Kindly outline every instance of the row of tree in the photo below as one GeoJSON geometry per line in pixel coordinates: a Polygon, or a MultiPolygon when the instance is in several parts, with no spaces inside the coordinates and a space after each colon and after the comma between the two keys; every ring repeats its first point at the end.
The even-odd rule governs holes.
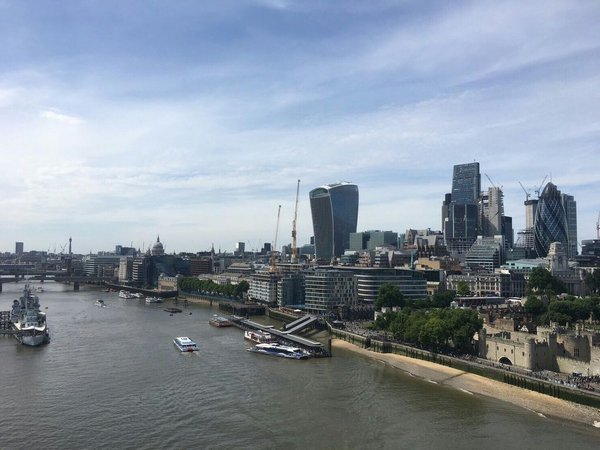
{"type": "Polygon", "coordinates": [[[179,280],[178,289],[183,292],[213,295],[222,295],[233,298],[242,299],[244,293],[248,291],[249,287],[249,283],[244,280],[236,284],[219,284],[215,283],[211,280],[200,279],[193,277],[184,277],[179,280]]]}
{"type": "Polygon", "coordinates": [[[473,344],[473,336],[484,324],[475,310],[454,309],[448,308],[455,295],[453,291],[448,291],[436,293],[427,300],[406,300],[396,285],[385,284],[380,289],[375,303],[376,307],[402,308],[400,310],[389,312],[378,317],[373,326],[376,329],[391,332],[395,338],[401,341],[436,349],[442,349],[453,348],[462,352],[471,353],[475,351],[473,344]]]}
{"type": "Polygon", "coordinates": [[[596,320],[600,320],[600,297],[590,297],[578,298],[571,296],[563,298],[558,298],[554,296],[541,298],[534,295],[529,295],[524,306],[525,311],[532,316],[533,320],[539,324],[548,324],[551,322],[556,322],[562,325],[590,319],[596,320]]]}

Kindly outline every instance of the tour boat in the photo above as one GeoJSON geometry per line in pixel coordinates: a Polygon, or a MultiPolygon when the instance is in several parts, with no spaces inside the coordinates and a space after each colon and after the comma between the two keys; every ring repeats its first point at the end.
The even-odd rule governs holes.
{"type": "Polygon", "coordinates": [[[262,344],[258,344],[248,350],[248,351],[287,358],[292,359],[306,359],[310,357],[310,353],[300,348],[280,344],[268,343],[264,343],[262,344]]]}
{"type": "Polygon", "coordinates": [[[190,352],[197,351],[199,350],[195,342],[190,339],[191,338],[185,337],[177,337],[173,339],[173,341],[176,347],[182,352],[190,352]]]}
{"type": "Polygon", "coordinates": [[[276,341],[272,334],[261,330],[246,330],[244,333],[244,338],[251,341],[259,344],[266,343],[272,343],[276,341]]]}
{"type": "Polygon", "coordinates": [[[209,324],[216,327],[228,327],[233,325],[231,321],[225,317],[219,316],[215,314],[209,320],[209,324]]]}

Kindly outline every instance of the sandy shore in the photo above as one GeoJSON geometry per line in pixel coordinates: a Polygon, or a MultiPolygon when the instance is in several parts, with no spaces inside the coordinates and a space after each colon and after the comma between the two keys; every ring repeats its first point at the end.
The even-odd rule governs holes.
{"type": "Polygon", "coordinates": [[[448,386],[475,394],[484,395],[512,403],[544,416],[549,416],[572,421],[598,428],[600,433],[600,410],[506,384],[470,373],[449,367],[425,361],[394,354],[373,352],[339,339],[332,339],[332,347],[346,349],[384,363],[421,378],[433,381],[441,385],[448,386]]]}

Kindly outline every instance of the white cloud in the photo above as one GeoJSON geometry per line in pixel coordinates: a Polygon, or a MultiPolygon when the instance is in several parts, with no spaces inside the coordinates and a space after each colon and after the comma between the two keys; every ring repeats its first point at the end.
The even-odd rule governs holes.
{"type": "Polygon", "coordinates": [[[40,112],[40,117],[51,120],[56,121],[68,125],[79,125],[84,123],[84,120],[76,116],[70,115],[65,114],[53,109],[48,109],[40,112]]]}

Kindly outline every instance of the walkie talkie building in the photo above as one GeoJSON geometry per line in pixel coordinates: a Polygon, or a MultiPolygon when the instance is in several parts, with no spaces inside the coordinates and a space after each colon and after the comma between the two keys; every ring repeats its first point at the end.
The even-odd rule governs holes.
{"type": "Polygon", "coordinates": [[[316,259],[328,260],[336,256],[341,256],[345,250],[349,248],[349,239],[350,233],[355,233],[357,229],[358,209],[359,200],[358,187],[350,183],[344,182],[322,186],[314,189],[309,193],[314,233],[316,259]]]}

